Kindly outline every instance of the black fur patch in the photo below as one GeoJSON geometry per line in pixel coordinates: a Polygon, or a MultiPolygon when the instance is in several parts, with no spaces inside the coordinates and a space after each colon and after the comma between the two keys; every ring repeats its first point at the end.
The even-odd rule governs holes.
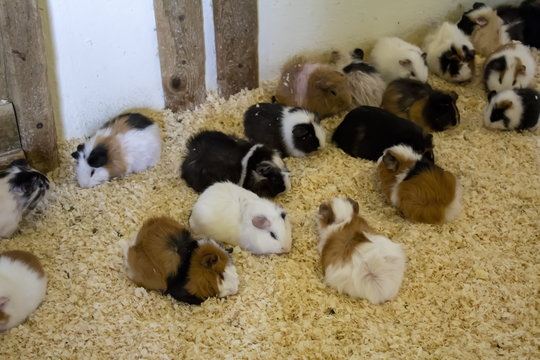
{"type": "Polygon", "coordinates": [[[473,32],[474,28],[477,24],[470,19],[468,15],[472,12],[476,10],[486,6],[484,3],[481,3],[477,2],[473,4],[473,8],[470,10],[465,12],[457,25],[465,34],[470,36],[473,32]]]}
{"type": "Polygon", "coordinates": [[[504,56],[500,56],[502,57],[495,58],[489,61],[489,62],[486,66],[484,72],[484,82],[487,82],[489,76],[493,71],[498,72],[505,70],[507,67],[506,59],[504,56]]]}
{"type": "Polygon", "coordinates": [[[127,113],[129,114],[124,114],[124,116],[129,116],[126,122],[132,128],[141,130],[144,129],[149,126],[153,125],[153,121],[151,120],[147,117],[141,114],[137,113],[127,113]]]}
{"type": "Polygon", "coordinates": [[[100,144],[94,148],[90,154],[88,158],[88,163],[91,167],[98,168],[103,166],[107,164],[108,162],[108,151],[105,145],[104,144],[100,144]]]}
{"type": "Polygon", "coordinates": [[[10,186],[10,190],[21,194],[25,201],[24,203],[24,207],[31,210],[36,206],[38,201],[45,195],[45,191],[49,189],[49,181],[47,177],[36,171],[23,171],[14,175],[8,182],[10,186]]]}
{"type": "Polygon", "coordinates": [[[524,111],[521,117],[521,123],[517,129],[519,130],[531,128],[537,125],[540,112],[540,94],[536,91],[532,89],[526,88],[522,88],[513,90],[521,97],[522,104],[524,108],[524,111]]]}
{"type": "Polygon", "coordinates": [[[352,63],[343,68],[343,72],[345,73],[349,73],[353,71],[360,71],[366,73],[372,73],[376,72],[376,69],[372,66],[364,62],[360,62],[362,63],[352,63]]]}
{"type": "Polygon", "coordinates": [[[459,74],[460,66],[460,62],[456,55],[456,51],[452,49],[446,51],[440,56],[439,60],[442,72],[445,73],[449,73],[453,77],[459,74]]]}
{"type": "Polygon", "coordinates": [[[243,187],[253,192],[262,197],[271,198],[286,190],[285,184],[281,170],[272,160],[275,151],[263,146],[256,149],[248,161],[246,171],[246,178],[244,182],[243,187]]]}
{"type": "Polygon", "coordinates": [[[455,100],[451,95],[435,90],[429,97],[423,111],[423,117],[433,130],[438,131],[442,131],[449,127],[457,125],[459,121],[459,113],[457,108],[455,105],[455,100]]]}
{"type": "Polygon", "coordinates": [[[305,153],[310,153],[318,149],[320,145],[319,139],[317,137],[312,123],[307,124],[298,124],[293,127],[292,131],[294,147],[299,150],[305,153]]]}
{"type": "Polygon", "coordinates": [[[424,172],[437,167],[433,162],[425,157],[424,158],[423,156],[421,160],[416,162],[414,166],[410,169],[406,177],[405,177],[403,181],[406,181],[412,179],[412,178],[417,176],[424,172]]]}
{"type": "Polygon", "coordinates": [[[352,58],[356,60],[363,60],[364,58],[364,51],[362,49],[358,48],[355,48],[352,54],[352,58]]]}
{"type": "Polygon", "coordinates": [[[497,121],[503,121],[505,127],[509,127],[508,126],[510,119],[504,114],[507,109],[495,108],[491,111],[490,121],[493,123],[497,121]]]}

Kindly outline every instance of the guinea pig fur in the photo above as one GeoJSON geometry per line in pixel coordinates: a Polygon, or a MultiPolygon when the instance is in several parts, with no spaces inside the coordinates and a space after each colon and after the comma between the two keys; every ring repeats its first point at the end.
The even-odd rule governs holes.
{"type": "Polygon", "coordinates": [[[158,162],[161,151],[161,141],[158,125],[145,116],[137,113],[127,113],[118,116],[107,122],[87,141],[83,144],[78,145],[77,150],[72,153],[72,157],[77,160],[77,179],[80,186],[84,188],[92,187],[112,178],[121,177],[127,174],[141,171],[153,166],[158,162]]]}
{"type": "Polygon", "coordinates": [[[398,79],[389,84],[384,94],[381,108],[385,109],[402,118],[407,119],[425,128],[429,131],[441,131],[457,125],[460,119],[459,112],[456,105],[458,94],[454,92],[446,92],[435,90],[427,83],[412,79],[398,79]]]}
{"type": "Polygon", "coordinates": [[[254,254],[285,253],[289,252],[291,248],[291,226],[285,210],[281,207],[268,200],[260,198],[254,193],[229,182],[221,182],[212,185],[202,193],[193,207],[189,222],[191,229],[200,236],[207,236],[222,242],[240,246],[241,248],[254,254]]]}
{"type": "Polygon", "coordinates": [[[14,327],[20,324],[27,319],[30,314],[41,304],[46,294],[47,280],[44,270],[38,258],[29,252],[16,250],[0,253],[0,331],[4,331],[14,327]]]}
{"type": "Polygon", "coordinates": [[[365,106],[361,106],[348,113],[336,129],[333,135],[332,140],[337,146],[351,156],[363,158],[369,160],[376,161],[383,153],[384,149],[399,144],[406,144],[411,146],[416,151],[433,158],[433,136],[425,132],[421,126],[417,125],[410,121],[399,117],[386,110],[374,107],[365,106]]]}
{"type": "Polygon", "coordinates": [[[454,220],[459,214],[461,207],[462,188],[455,176],[437,166],[430,160],[415,152],[410,146],[398,145],[385,150],[377,163],[377,172],[381,182],[383,192],[392,205],[400,209],[405,217],[415,222],[438,224],[454,220]]]}
{"type": "Polygon", "coordinates": [[[426,55],[420,48],[401,39],[396,37],[386,37],[378,40],[371,52],[370,57],[370,61],[387,83],[399,78],[410,78],[422,81],[427,81],[428,75],[428,67],[426,61],[426,55]]]}
{"type": "Polygon", "coordinates": [[[268,147],[279,151],[281,156],[287,156],[302,157],[325,146],[326,139],[324,130],[320,124],[320,120],[316,113],[297,107],[293,108],[282,104],[260,103],[252,106],[244,113],[244,131],[246,136],[250,141],[263,144],[268,147]]]}
{"type": "Polygon", "coordinates": [[[495,51],[486,61],[484,69],[484,83],[487,91],[498,91],[516,88],[529,87],[533,81],[536,71],[536,64],[529,49],[519,42],[513,42],[502,46],[495,51]]]}
{"type": "Polygon", "coordinates": [[[496,8],[498,14],[503,20],[507,27],[507,30],[512,40],[517,40],[526,45],[540,48],[540,3],[536,0],[524,0],[519,6],[511,5],[501,5],[496,8]]]}
{"type": "Polygon", "coordinates": [[[393,242],[389,239],[376,233],[359,214],[359,207],[357,202],[351,199],[336,198],[320,205],[318,215],[316,219],[319,236],[318,249],[320,254],[325,282],[339,291],[357,298],[365,298],[374,304],[379,304],[391,300],[397,295],[403,279],[406,263],[406,258],[401,246],[393,242]]]}
{"type": "Polygon", "coordinates": [[[534,130],[538,125],[540,114],[540,94],[535,90],[528,88],[521,88],[519,89],[511,89],[502,91],[498,93],[492,92],[489,95],[489,102],[486,108],[484,116],[484,123],[486,127],[490,128],[506,130],[523,130],[527,129],[534,130]]]}
{"type": "Polygon", "coordinates": [[[364,53],[362,49],[356,48],[351,54],[351,62],[346,66],[342,70],[346,75],[351,91],[353,105],[356,106],[366,105],[375,107],[380,106],[383,94],[386,87],[386,83],[376,69],[363,60],[364,58],[364,53]]]}
{"type": "Polygon", "coordinates": [[[427,54],[427,62],[429,69],[443,79],[453,82],[462,82],[470,80],[474,74],[475,67],[474,63],[475,59],[475,50],[469,38],[454,24],[445,21],[438,29],[426,36],[424,44],[424,49],[427,54]]]}
{"type": "Polygon", "coordinates": [[[189,139],[187,145],[187,154],[181,166],[181,176],[194,191],[201,192],[214,183],[222,181],[231,181],[264,197],[273,197],[290,188],[289,170],[277,152],[261,144],[254,144],[217,131],[202,131],[189,139]]]}
{"type": "Polygon", "coordinates": [[[313,63],[302,57],[298,56],[291,59],[283,66],[281,77],[276,90],[276,98],[279,102],[289,106],[297,106],[317,113],[322,118],[330,116],[349,108],[351,104],[351,95],[347,80],[344,74],[340,72],[334,66],[327,64],[313,63]]]}
{"type": "Polygon", "coordinates": [[[5,237],[9,237],[17,228],[25,212],[33,210],[36,206],[44,197],[49,187],[49,181],[46,176],[31,168],[23,158],[12,162],[6,171],[0,173],[0,238],[5,237]]]}

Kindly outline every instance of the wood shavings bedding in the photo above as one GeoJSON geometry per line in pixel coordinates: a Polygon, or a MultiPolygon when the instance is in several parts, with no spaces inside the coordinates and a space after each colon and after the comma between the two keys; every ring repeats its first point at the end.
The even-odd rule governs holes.
{"type": "MultiPolygon", "coordinates": [[[[538,325],[540,257],[540,139],[537,132],[500,132],[483,128],[482,119],[486,98],[479,76],[466,86],[451,84],[433,76],[429,79],[434,88],[453,90],[459,94],[460,126],[435,135],[435,153],[438,164],[456,175],[464,185],[463,212],[456,221],[440,226],[410,223],[386,202],[375,179],[375,163],[349,157],[333,145],[304,158],[286,158],[291,173],[292,189],[274,199],[289,211],[293,230],[293,248],[289,254],[258,257],[235,247],[233,255],[240,278],[239,294],[225,299],[211,298],[199,306],[184,305],[158,293],[139,288],[127,279],[118,242],[131,238],[146,217],[166,214],[186,224],[197,195],[179,177],[179,167],[187,138],[201,129],[213,129],[242,136],[242,114],[251,104],[271,99],[273,84],[240,93],[226,100],[210,95],[207,102],[192,111],[180,113],[144,111],[159,122],[164,143],[161,160],[155,168],[89,189],[78,187],[70,154],[80,140],[60,143],[61,166],[48,176],[56,184],[47,200],[21,222],[20,230],[10,239],[0,240],[0,251],[18,249],[31,251],[41,259],[49,279],[46,300],[25,323],[0,335],[0,357],[4,359],[87,358],[145,358],[149,359],[246,358],[260,359],[301,358],[341,359],[346,358],[540,358],[538,325]],[[377,231],[403,245],[408,259],[404,282],[396,299],[379,307],[338,293],[322,282],[314,217],[321,202],[339,195],[351,196],[360,203],[360,212],[377,231]]],[[[344,113],[323,121],[328,141],[344,113]]]]}

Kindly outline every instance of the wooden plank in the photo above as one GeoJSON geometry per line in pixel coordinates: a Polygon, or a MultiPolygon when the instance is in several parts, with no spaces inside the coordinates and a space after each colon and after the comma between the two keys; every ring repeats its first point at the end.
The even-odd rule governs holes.
{"type": "Polygon", "coordinates": [[[9,164],[13,161],[18,159],[25,158],[25,154],[24,153],[21,149],[17,149],[12,151],[1,154],[0,155],[0,171],[3,170],[8,167],[9,164]]]}
{"type": "Polygon", "coordinates": [[[0,100],[9,100],[9,94],[7,86],[5,70],[4,57],[4,53],[1,38],[0,41],[0,100]]]}
{"type": "Polygon", "coordinates": [[[15,150],[20,150],[21,146],[14,109],[11,103],[6,103],[4,104],[0,104],[0,154],[1,154],[15,150]]]}
{"type": "Polygon", "coordinates": [[[46,60],[40,15],[36,0],[0,0],[0,32],[4,54],[6,77],[10,99],[14,105],[20,133],[22,147],[30,164],[35,168],[43,172],[47,172],[58,165],[58,157],[56,131],[48,82],[46,60]]]}
{"type": "Polygon", "coordinates": [[[192,108],[206,100],[205,71],[205,59],[204,31],[201,0],[154,0],[154,5],[163,87],[165,95],[165,105],[173,111],[177,111],[192,108]]]}
{"type": "Polygon", "coordinates": [[[245,88],[251,89],[258,87],[259,78],[258,71],[258,27],[257,0],[213,0],[213,8],[216,52],[217,74],[218,91],[221,96],[227,97],[245,88]]]}

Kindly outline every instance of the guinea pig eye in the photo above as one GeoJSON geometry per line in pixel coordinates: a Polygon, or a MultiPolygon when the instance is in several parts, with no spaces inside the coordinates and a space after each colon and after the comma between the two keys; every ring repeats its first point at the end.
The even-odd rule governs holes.
{"type": "Polygon", "coordinates": [[[514,86],[516,84],[516,80],[514,80],[512,84],[514,86]]]}
{"type": "Polygon", "coordinates": [[[331,94],[335,96],[336,96],[336,92],[333,90],[331,90],[331,94]]]}
{"type": "Polygon", "coordinates": [[[415,77],[415,72],[412,72],[410,73],[411,77],[415,77]]]}
{"type": "Polygon", "coordinates": [[[286,213],[284,212],[280,214],[281,218],[284,219],[285,219],[286,215],[286,213]]]}
{"type": "Polygon", "coordinates": [[[93,176],[95,172],[95,169],[92,169],[91,172],[91,174],[89,175],[93,176]]]}
{"type": "Polygon", "coordinates": [[[274,232],[270,232],[270,235],[273,239],[277,240],[277,238],[274,232]]]}

